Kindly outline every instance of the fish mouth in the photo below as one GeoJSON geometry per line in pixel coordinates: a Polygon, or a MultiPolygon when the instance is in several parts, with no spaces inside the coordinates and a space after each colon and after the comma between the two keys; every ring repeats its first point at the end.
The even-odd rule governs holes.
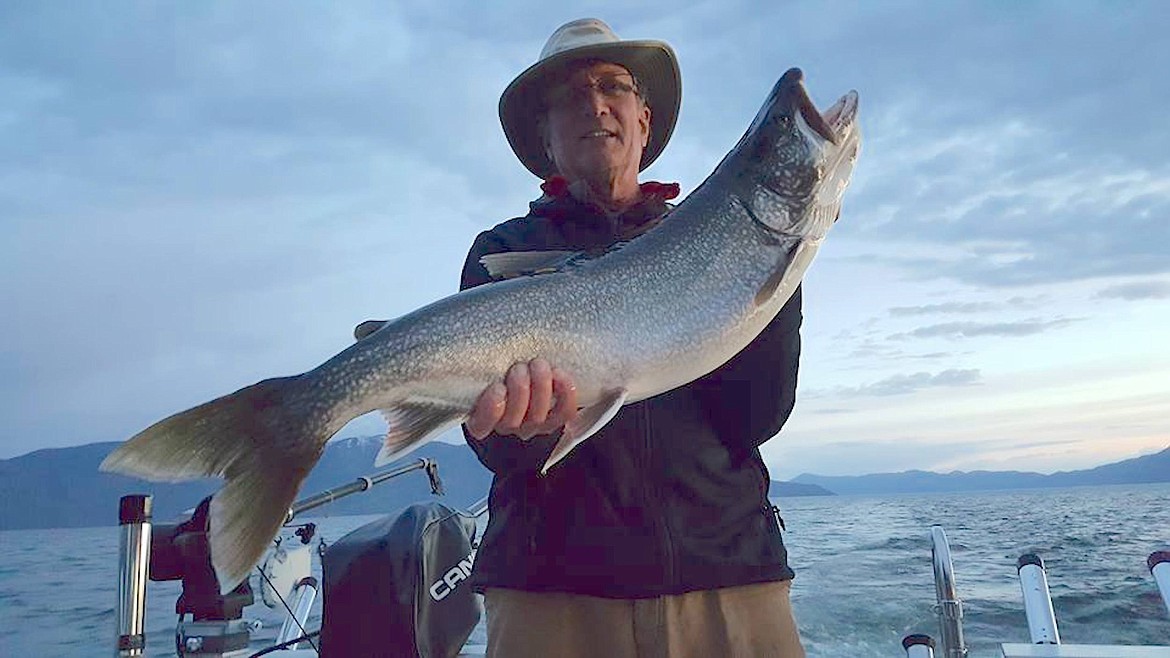
{"type": "Polygon", "coordinates": [[[836,146],[840,146],[843,140],[851,130],[857,115],[858,103],[858,93],[852,90],[840,98],[836,103],[823,113],[818,110],[808,94],[803,82],[803,72],[798,68],[792,68],[787,71],[778,83],[777,88],[781,95],[787,96],[794,115],[798,115],[805,125],[824,140],[836,146]]]}
{"type": "MultiPolygon", "coordinates": [[[[774,176],[784,169],[808,171],[804,177],[809,179],[826,177],[847,182],[860,145],[859,98],[856,91],[848,92],[822,113],[815,106],[804,87],[802,70],[791,67],[776,83],[748,129],[724,162],[737,162],[730,166],[755,168],[760,176],[774,176]]],[[[784,185],[774,182],[776,192],[783,196],[788,193],[779,188],[795,185],[791,170],[784,185]]]]}
{"type": "MultiPolygon", "coordinates": [[[[812,110],[815,115],[820,117],[825,127],[831,134],[833,138],[825,137],[830,141],[839,146],[842,141],[850,136],[853,130],[858,110],[858,95],[856,91],[851,90],[840,98],[837,102],[822,114],[812,110]]],[[[810,126],[819,133],[816,126],[810,122],[810,126]]]]}
{"type": "Polygon", "coordinates": [[[789,121],[795,122],[800,132],[822,148],[828,145],[839,148],[853,139],[858,111],[858,95],[856,91],[850,91],[823,113],[818,110],[805,89],[803,72],[796,67],[788,69],[774,86],[770,95],[745,134],[745,139],[761,130],[768,130],[767,126],[788,125],[789,121]]]}

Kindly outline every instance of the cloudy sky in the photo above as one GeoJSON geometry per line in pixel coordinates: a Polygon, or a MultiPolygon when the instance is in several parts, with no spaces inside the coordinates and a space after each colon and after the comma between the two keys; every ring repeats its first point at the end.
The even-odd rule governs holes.
{"type": "MultiPolygon", "coordinates": [[[[547,2],[51,3],[18,0],[0,5],[0,447],[1,459],[44,448],[123,439],[163,416],[261,379],[309,369],[349,344],[353,324],[368,318],[393,317],[455,291],[463,256],[477,232],[525,210],[539,183],[513,158],[497,122],[497,97],[514,75],[533,62],[554,27],[577,16],[601,16],[624,38],[663,38],[678,51],[685,98],[673,142],[645,176],[694,189],[745,129],[774,82],[788,66],[803,67],[811,95],[824,107],[852,87],[861,93],[865,144],[841,219],[806,278],[805,345],[797,411],[763,451],[775,477],[920,469],[1070,470],[1144,454],[1170,446],[1170,167],[1168,4],[1157,2],[580,3],[568,10],[547,2]]],[[[376,433],[381,421],[368,416],[339,435],[376,433]]]]}

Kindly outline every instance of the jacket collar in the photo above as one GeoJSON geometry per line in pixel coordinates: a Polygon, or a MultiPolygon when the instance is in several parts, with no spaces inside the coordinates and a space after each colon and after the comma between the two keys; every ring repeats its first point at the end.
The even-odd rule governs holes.
{"type": "MultiPolygon", "coordinates": [[[[582,202],[571,195],[568,180],[560,176],[553,176],[541,184],[542,197],[530,203],[531,214],[561,221],[578,221],[605,216],[604,212],[593,203],[582,202]]],[[[661,217],[670,207],[667,202],[679,196],[680,190],[678,183],[664,183],[653,181],[648,181],[640,184],[643,199],[621,214],[621,223],[629,225],[639,225],[649,220],[661,217]]]]}

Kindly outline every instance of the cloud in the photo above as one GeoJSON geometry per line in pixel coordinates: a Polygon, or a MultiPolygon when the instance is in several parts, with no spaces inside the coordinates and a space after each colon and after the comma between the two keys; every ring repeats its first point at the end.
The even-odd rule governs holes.
{"type": "Polygon", "coordinates": [[[1006,300],[1006,305],[1015,308],[1039,308],[1052,302],[1052,296],[1048,294],[1037,294],[1035,295],[1020,295],[1014,296],[1006,300]]]}
{"type": "Polygon", "coordinates": [[[1170,298],[1170,282],[1164,281],[1145,281],[1108,286],[1099,291],[1094,297],[1100,299],[1120,299],[1130,301],[1152,299],[1165,299],[1170,298]]]}
{"type": "Polygon", "coordinates": [[[891,346],[889,340],[879,341],[867,339],[858,343],[847,354],[848,361],[852,363],[864,359],[871,359],[887,361],[899,361],[907,359],[926,360],[932,360],[953,359],[959,356],[969,355],[971,352],[951,352],[937,351],[922,353],[915,353],[891,346]]]}
{"type": "Polygon", "coordinates": [[[949,302],[905,307],[894,307],[888,310],[891,316],[898,317],[915,316],[933,314],[970,314],[979,313],[995,309],[998,305],[988,302],[949,302]]]}
{"type": "MultiPolygon", "coordinates": [[[[878,441],[843,439],[823,442],[815,455],[801,454],[774,441],[765,445],[765,453],[787,454],[787,459],[776,459],[778,464],[791,464],[795,459],[802,463],[798,466],[787,466],[792,477],[796,475],[795,468],[805,473],[821,475],[844,475],[898,473],[910,470],[924,470],[939,473],[984,470],[1050,472],[1057,469],[1044,467],[1046,461],[1033,458],[1036,454],[1046,451],[1067,453],[1076,446],[1076,440],[1062,439],[1026,441],[1014,436],[992,436],[969,440],[952,440],[941,443],[931,437],[908,435],[892,440],[878,441]]],[[[1098,456],[1082,464],[1069,465],[1068,469],[1087,468],[1099,465],[1113,458],[1098,456]]]]}
{"type": "MultiPolygon", "coordinates": [[[[348,344],[350,328],[359,320],[404,312],[453,291],[464,252],[477,231],[524,211],[537,183],[515,160],[499,127],[496,103],[507,82],[533,62],[549,32],[570,16],[560,6],[528,0],[495,3],[355,2],[288,6],[273,2],[133,6],[114,13],[101,1],[0,4],[0,277],[0,307],[13,311],[0,329],[0,416],[10,420],[8,450],[122,437],[162,415],[267,376],[304,370],[348,344]]],[[[900,293],[865,310],[854,338],[835,342],[833,358],[847,358],[856,339],[861,352],[878,359],[947,358],[942,353],[910,354],[913,343],[888,344],[889,319],[977,314],[981,288],[1104,278],[1166,271],[1170,130],[1162,111],[1169,99],[1158,64],[1170,7],[1150,2],[1119,11],[1109,5],[1026,4],[1005,21],[1002,7],[976,4],[865,3],[844,12],[812,3],[770,4],[731,0],[725,3],[597,4],[593,10],[626,38],[665,38],[678,51],[687,95],[671,145],[646,176],[696,186],[737,140],[784,67],[800,65],[815,102],[826,104],[851,87],[860,91],[866,143],[834,242],[864,246],[866,260],[893,264],[910,278],[971,282],[939,305],[900,293]]],[[[944,336],[1028,334],[1027,323],[937,325],[919,330],[944,336]]],[[[808,318],[835,316],[835,288],[808,318]]],[[[1058,327],[1035,320],[1032,333],[1058,327]]]]}
{"type": "MultiPolygon", "coordinates": [[[[1102,6],[1078,17],[1033,5],[1039,11],[1018,15],[1019,22],[987,28],[984,37],[1004,48],[977,47],[976,26],[992,8],[965,7],[916,17],[903,30],[943,21],[942,13],[949,14],[951,28],[966,20],[973,29],[942,29],[937,39],[955,39],[951,44],[932,43],[937,65],[907,66],[902,74],[887,70],[895,49],[879,45],[901,33],[894,29],[870,44],[876,61],[863,64],[866,73],[892,76],[898,82],[883,88],[879,106],[864,105],[869,135],[839,231],[860,243],[881,244],[872,256],[922,279],[945,277],[981,287],[1010,287],[1091,279],[1106,276],[1148,275],[1170,271],[1164,245],[1170,243],[1170,169],[1157,150],[1170,149],[1170,128],[1153,109],[1167,102],[1167,91],[1138,90],[1143,75],[1132,70],[1133,56],[1154,56],[1149,44],[1133,43],[1133,39],[1156,34],[1135,15],[1112,15],[1102,6]],[[1122,125],[1092,103],[1107,97],[1111,106],[1133,108],[1136,102],[1155,102],[1155,107],[1137,109],[1122,125]],[[1092,21],[1097,48],[1076,47],[1074,32],[1062,32],[1081,20],[1092,21]],[[1053,42],[1023,44],[1024,34],[1042,24],[1055,31],[1053,42]],[[1101,86],[1072,82],[1095,70],[1112,79],[1101,86]],[[1013,75],[978,76],[974,69],[1009,71],[1013,75]],[[924,76],[917,85],[904,78],[909,74],[924,76]],[[1130,75],[1110,76],[1107,70],[1128,70],[1130,75]],[[1041,74],[1040,67],[1052,68],[1054,76],[1041,74]]],[[[1167,7],[1155,12],[1166,18],[1167,7]]]]}
{"type": "Polygon", "coordinates": [[[857,342],[849,354],[849,359],[857,359],[878,358],[893,359],[902,357],[904,354],[902,351],[891,346],[887,343],[867,338],[857,342]]]}
{"type": "Polygon", "coordinates": [[[914,358],[929,359],[935,359],[952,358],[956,355],[951,352],[932,352],[930,353],[920,354],[915,356],[914,358]]]}
{"type": "MultiPolygon", "coordinates": [[[[889,239],[919,245],[913,249],[888,251],[879,258],[924,278],[948,277],[976,286],[1007,287],[1108,277],[1170,273],[1164,247],[1170,240],[1170,167],[1115,173],[1128,166],[1119,159],[1105,164],[1074,164],[1057,171],[1028,171],[1029,163],[1045,155],[1027,151],[987,155],[976,151],[956,155],[948,167],[939,171],[927,161],[903,164],[898,174],[914,171],[911,194],[904,193],[905,181],[890,181],[888,190],[871,190],[859,223],[868,234],[879,231],[889,239]],[[983,157],[1001,161],[988,166],[983,157]],[[938,245],[936,249],[924,249],[921,245],[938,245]]],[[[1012,135],[988,135],[986,139],[1012,142],[1012,135]]]]}
{"type": "Polygon", "coordinates": [[[904,395],[916,392],[923,389],[942,387],[959,387],[975,385],[980,382],[981,374],[979,369],[949,369],[934,374],[923,372],[892,376],[876,382],[858,387],[838,389],[838,394],[849,397],[904,395]]]}
{"type": "Polygon", "coordinates": [[[1061,318],[1052,320],[1040,320],[1036,319],[1012,322],[953,322],[930,325],[906,332],[889,335],[888,340],[903,340],[911,338],[968,338],[988,336],[1013,337],[1034,335],[1050,330],[1067,326],[1080,320],[1067,318],[1061,318]]]}
{"type": "Polygon", "coordinates": [[[856,409],[845,408],[841,407],[835,407],[831,408],[826,408],[814,409],[809,413],[820,415],[843,415],[857,413],[856,409]]]}
{"type": "Polygon", "coordinates": [[[99,2],[81,2],[67,8],[36,4],[0,8],[0,210],[0,278],[20,284],[0,287],[0,306],[14,311],[0,331],[0,415],[11,420],[9,451],[39,440],[55,444],[123,438],[158,417],[267,376],[305,370],[349,344],[352,326],[362,319],[403,312],[457,289],[458,269],[475,232],[522,211],[536,184],[511,155],[495,114],[499,90],[540,43],[460,37],[444,48],[451,27],[384,3],[288,8],[208,3],[197,7],[111,12],[99,2]]]}

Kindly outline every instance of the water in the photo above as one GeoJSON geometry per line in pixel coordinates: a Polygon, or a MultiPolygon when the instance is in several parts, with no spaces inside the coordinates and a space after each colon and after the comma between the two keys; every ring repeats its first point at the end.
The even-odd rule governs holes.
{"type": "MultiPolygon", "coordinates": [[[[785,536],[797,577],[793,587],[794,606],[810,658],[905,656],[899,642],[909,632],[939,636],[935,616],[929,526],[938,523],[946,529],[952,549],[959,597],[964,601],[964,627],[973,658],[998,657],[998,643],[1029,641],[1015,567],[1019,554],[1036,551],[1045,561],[1062,640],[1070,643],[1170,644],[1170,617],[1144,562],[1150,551],[1170,545],[1170,485],[916,495],[794,498],[780,500],[788,530],[785,536]]],[[[117,527],[0,532],[0,656],[56,656],[109,655],[113,633],[118,541],[117,527]]],[[[173,583],[151,583],[148,591],[147,644],[151,656],[173,655],[174,603],[180,588],[173,583]]],[[[319,534],[329,542],[376,517],[317,517],[319,534]]],[[[259,603],[245,610],[245,616],[266,621],[256,646],[275,636],[282,616],[259,603]]],[[[319,624],[320,600],[308,627],[319,624]]],[[[483,643],[482,625],[471,638],[483,643]]]]}

